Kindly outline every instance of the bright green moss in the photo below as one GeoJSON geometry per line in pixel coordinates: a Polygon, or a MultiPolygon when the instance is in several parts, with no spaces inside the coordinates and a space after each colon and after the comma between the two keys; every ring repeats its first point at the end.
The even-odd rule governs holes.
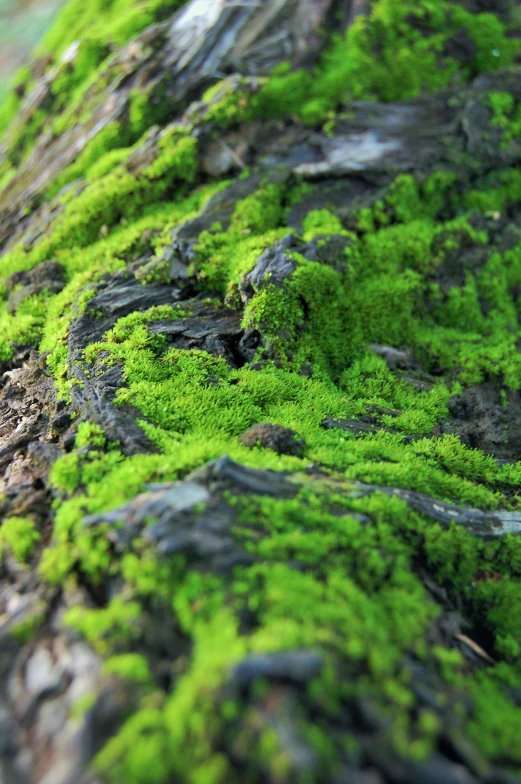
{"type": "Polygon", "coordinates": [[[173,142],[170,146],[165,145],[162,152],[153,164],[139,178],[132,175],[121,165],[105,176],[101,181],[92,183],[69,205],[65,208],[63,216],[58,219],[49,247],[44,248],[47,254],[64,247],[85,247],[97,239],[102,226],[110,227],[120,222],[123,218],[136,218],[144,206],[159,200],[175,182],[192,182],[195,174],[195,157],[196,143],[194,139],[183,138],[173,142]]]}
{"type": "Polygon", "coordinates": [[[64,622],[70,628],[80,632],[98,651],[105,654],[117,647],[118,643],[139,635],[139,621],[141,610],[138,602],[126,601],[124,597],[117,596],[103,609],[89,609],[82,607],[72,607],[65,613],[64,622]]]}
{"type": "Polygon", "coordinates": [[[151,675],[147,660],[139,654],[127,653],[113,656],[105,661],[103,667],[104,673],[112,675],[146,685],[151,683],[151,675]]]}
{"type": "MultiPolygon", "coordinates": [[[[29,269],[42,260],[67,251],[67,260],[71,265],[71,271],[82,267],[82,261],[73,250],[92,245],[104,234],[115,228],[165,209],[160,203],[176,185],[180,218],[187,214],[181,203],[185,190],[184,186],[194,181],[197,171],[196,156],[197,144],[196,140],[182,133],[178,135],[171,133],[163,137],[157,159],[138,176],[131,174],[123,165],[119,165],[100,180],[90,184],[72,201],[68,203],[55,221],[52,233],[41,239],[30,252],[26,252],[21,248],[17,248],[2,260],[1,271],[4,276],[21,269],[29,269]],[[149,207],[159,202],[159,206],[149,207]]],[[[185,203],[188,210],[200,202],[196,194],[195,203],[189,199],[185,203]]]]}
{"type": "Polygon", "coordinates": [[[113,0],[109,3],[84,3],[74,0],[64,7],[54,24],[45,37],[41,45],[41,50],[51,52],[57,57],[75,41],[88,41],[91,45],[104,43],[105,46],[113,45],[120,46],[157,20],[167,16],[183,4],[182,0],[148,0],[143,4],[137,5],[131,0],[113,0]]]}
{"type": "MultiPolygon", "coordinates": [[[[218,782],[231,780],[225,759],[214,755],[212,740],[236,714],[232,704],[219,715],[213,704],[225,675],[246,650],[261,652],[316,646],[345,660],[353,667],[368,674],[355,680],[333,680],[340,699],[368,693],[379,700],[381,714],[392,719],[391,742],[399,753],[417,760],[426,758],[440,730],[437,717],[427,711],[413,717],[414,700],[408,686],[408,672],[399,665],[403,646],[423,657],[427,654],[421,637],[437,611],[410,567],[410,546],[383,522],[369,528],[348,517],[344,518],[324,512],[309,499],[309,514],[301,502],[263,499],[245,504],[241,516],[240,536],[244,538],[251,523],[262,539],[250,547],[267,561],[263,564],[236,571],[232,580],[237,614],[245,604],[257,619],[256,629],[247,638],[238,633],[237,623],[227,609],[219,609],[224,599],[222,578],[189,572],[176,592],[174,606],[185,628],[194,635],[196,647],[190,668],[183,676],[173,696],[154,715],[153,730],[146,707],[129,721],[98,757],[97,766],[114,782],[127,775],[127,767],[132,759],[132,780],[139,784],[148,780],[134,749],[147,746],[149,736],[163,749],[162,764],[153,774],[159,782],[174,774],[196,782],[202,768],[212,767],[214,774],[209,780],[218,782]],[[289,559],[305,560],[307,528],[323,546],[316,558],[318,572],[292,570],[286,564],[289,559]],[[330,561],[338,558],[339,569],[330,561]],[[179,755],[181,748],[190,750],[179,755]]],[[[437,652],[449,678],[458,673],[459,688],[466,688],[461,672],[461,655],[441,648],[437,652]]],[[[322,710],[324,699],[331,709],[328,667],[309,692],[322,710]]],[[[278,757],[279,742],[276,736],[263,739],[259,758],[269,765],[278,757]]],[[[419,520],[399,502],[386,499],[387,511],[381,498],[381,511],[390,519],[392,505],[396,522],[406,514],[416,526],[419,520]]],[[[334,745],[323,743],[315,734],[316,745],[330,765],[335,753],[334,745]]],[[[484,732],[489,719],[477,712],[473,726],[476,733],[484,732]]],[[[358,502],[359,508],[375,512],[375,499],[358,502]]],[[[500,691],[493,685],[490,699],[500,699],[500,691]]],[[[249,760],[258,759],[249,746],[249,760]]],[[[491,743],[491,755],[498,753],[491,743]]]]}
{"type": "Polygon", "coordinates": [[[493,115],[492,125],[502,129],[502,138],[501,143],[503,147],[508,147],[509,143],[515,140],[517,141],[521,140],[521,103],[516,103],[515,99],[510,93],[502,92],[494,92],[489,94],[489,105],[493,115]]]}
{"type": "MultiPolygon", "coordinates": [[[[296,500],[280,501],[268,498],[241,503],[240,524],[234,535],[263,562],[224,578],[202,574],[179,565],[173,575],[174,614],[184,631],[196,640],[194,658],[169,698],[152,716],[145,706],[129,720],[98,757],[97,765],[112,781],[161,782],[174,775],[195,782],[211,768],[210,782],[230,781],[228,762],[214,751],[214,741],[226,726],[228,711],[219,712],[219,693],[231,666],[246,653],[307,647],[318,648],[368,673],[356,682],[345,680],[345,699],[356,693],[372,693],[394,724],[390,741],[399,752],[422,760],[432,747],[439,727],[428,716],[408,717],[410,701],[406,674],[400,664],[404,649],[425,656],[424,634],[438,611],[412,567],[426,561],[449,590],[465,591],[469,605],[479,618],[482,599],[473,591],[472,582],[490,563],[521,566],[518,542],[482,543],[458,527],[448,531],[419,519],[400,501],[379,494],[355,501],[327,490],[327,503],[307,491],[296,500]],[[247,635],[238,633],[237,619],[245,608],[256,617],[255,629],[247,635]],[[353,510],[370,515],[373,525],[363,525],[349,513],[353,510]],[[161,750],[161,764],[153,763],[147,749],[161,750]],[[308,570],[294,571],[287,562],[306,564],[308,570]]],[[[84,510],[114,506],[113,488],[119,487],[129,498],[141,482],[186,472],[185,448],[194,464],[225,450],[246,462],[273,467],[297,466],[299,461],[252,454],[233,445],[224,411],[233,410],[237,432],[247,424],[240,412],[251,398],[259,408],[255,420],[275,410],[278,423],[300,425],[300,432],[320,454],[320,463],[351,455],[356,473],[366,469],[373,482],[384,457],[380,447],[367,470],[353,449],[370,449],[371,439],[345,439],[344,433],[326,433],[318,426],[325,412],[348,416],[364,407],[366,399],[410,409],[414,404],[434,421],[443,413],[447,392],[419,393],[396,379],[377,357],[342,381],[347,392],[336,392],[332,386],[274,369],[263,371],[229,371],[224,363],[200,352],[164,351],[156,344],[157,358],[144,368],[130,362],[135,334],[148,319],[133,316],[117,326],[105,344],[124,361],[130,391],[135,390],[134,403],[150,403],[167,380],[177,380],[151,415],[171,432],[176,425],[166,421],[175,411],[194,412],[164,455],[128,458],[82,497],[65,503],[55,527],[62,531],[66,508],[80,520],[84,510]],[[198,427],[207,452],[194,451],[198,427]],[[233,378],[232,391],[244,385],[243,395],[226,392],[227,380],[233,378]],[[204,386],[209,372],[220,384],[204,386]],[[167,399],[176,402],[164,411],[167,399]],[[193,403],[185,397],[190,388],[193,403]]],[[[404,481],[413,487],[415,475],[421,488],[443,498],[447,471],[483,482],[497,470],[490,460],[447,437],[443,442],[418,442],[408,447],[393,441],[399,451],[390,464],[395,482],[409,452],[416,465],[404,481]],[[429,464],[439,464],[438,474],[429,464]]],[[[131,647],[140,626],[131,592],[129,618],[123,602],[98,611],[77,610],[68,621],[102,650],[131,647]]],[[[137,595],[149,595],[169,582],[145,556],[128,555],[122,565],[124,577],[137,595]]],[[[332,708],[328,679],[314,688],[315,700],[332,708]]],[[[447,678],[457,677],[462,689],[460,661],[444,658],[447,678]]],[[[278,739],[271,738],[267,757],[259,746],[259,760],[277,759],[278,739]]],[[[497,644],[502,646],[501,617],[491,612],[487,622],[498,630],[497,644]]],[[[476,733],[485,731],[487,718],[478,714],[474,721],[476,733]]],[[[506,607],[511,597],[498,583],[497,595],[506,607]]],[[[316,742],[330,762],[335,750],[316,742]]],[[[466,483],[460,477],[453,487],[459,495],[466,483]]],[[[71,546],[82,529],[70,528],[71,546]]],[[[126,665],[116,673],[126,676],[126,665]]],[[[473,494],[483,493],[476,483],[473,494]]],[[[486,506],[483,494],[476,500],[486,506]]]]}
{"type": "Polygon", "coordinates": [[[250,83],[245,77],[232,77],[219,82],[204,93],[201,99],[200,110],[204,112],[204,117],[206,121],[218,127],[228,128],[252,120],[253,114],[250,100],[251,94],[250,83]]]}
{"type": "Polygon", "coordinates": [[[116,737],[112,739],[99,754],[94,764],[95,768],[110,776],[111,781],[125,781],[131,784],[142,784],[146,781],[150,784],[161,784],[168,779],[169,771],[168,757],[171,741],[165,728],[162,712],[156,708],[144,708],[128,719],[116,737]]]}
{"type": "Polygon", "coordinates": [[[122,459],[122,455],[114,444],[109,443],[99,427],[88,422],[79,423],[75,444],[77,451],[66,454],[55,461],[52,468],[50,478],[51,485],[72,494],[79,486],[87,486],[93,483],[113,467],[118,465],[122,459]]]}
{"type": "Polygon", "coordinates": [[[495,681],[493,669],[491,674],[485,673],[478,673],[472,691],[474,706],[474,714],[469,723],[469,733],[485,754],[489,756],[507,759],[514,765],[518,773],[521,768],[521,759],[520,746],[521,736],[519,731],[521,710],[518,706],[513,704],[503,689],[495,681]]]}
{"type": "Polygon", "coordinates": [[[278,231],[283,219],[283,201],[285,193],[284,186],[273,183],[266,183],[258,190],[236,204],[229,228],[224,232],[221,226],[215,226],[215,231],[203,231],[195,248],[196,256],[195,268],[199,277],[208,289],[229,292],[233,286],[238,284],[243,275],[251,270],[262,251],[282,236],[282,232],[278,231]]]}
{"type": "Polygon", "coordinates": [[[11,552],[15,559],[20,563],[22,563],[30,559],[38,542],[40,541],[41,537],[40,533],[35,529],[35,525],[32,520],[20,517],[10,517],[5,520],[0,527],[0,556],[7,552],[11,552]]]}
{"type": "Polygon", "coordinates": [[[10,359],[12,355],[12,346],[29,346],[34,345],[38,342],[38,338],[45,323],[50,296],[44,294],[30,296],[23,300],[16,310],[16,314],[8,312],[4,307],[0,313],[0,358],[5,361],[10,359]]]}
{"type": "MultiPolygon", "coordinates": [[[[71,124],[71,106],[80,106],[87,88],[91,87],[97,79],[104,78],[106,70],[111,68],[110,54],[113,50],[123,45],[149,26],[171,15],[186,0],[146,0],[138,3],[133,0],[112,0],[108,3],[71,0],[63,8],[39,48],[39,54],[52,54],[52,64],[57,65],[59,71],[52,81],[51,94],[45,109],[33,115],[30,125],[25,128],[22,136],[10,138],[10,151],[17,159],[33,145],[39,133],[52,124],[59,133],[71,124]]],[[[4,99],[0,108],[0,132],[4,130],[15,117],[21,101],[13,89],[4,99]]],[[[131,108],[129,126],[126,131],[133,141],[151,124],[150,117],[147,121],[136,107],[131,108]]],[[[31,82],[25,69],[16,76],[14,86],[31,82]]],[[[70,182],[73,178],[70,173],[64,178],[70,182]]]]}
{"type": "Polygon", "coordinates": [[[359,17],[349,28],[345,38],[339,36],[329,48],[313,74],[304,71],[290,72],[289,67],[279,66],[254,100],[254,106],[259,115],[297,114],[306,122],[316,122],[324,119],[339,106],[346,106],[353,98],[389,101],[413,97],[445,87],[458,80],[466,80],[479,73],[511,65],[519,48],[517,41],[507,37],[507,30],[495,15],[484,13],[472,14],[457,4],[446,0],[377,0],[368,15],[359,17]],[[447,53],[447,44],[458,31],[468,36],[475,50],[468,60],[458,61],[447,53]]]}
{"type": "Polygon", "coordinates": [[[485,214],[500,215],[504,208],[516,203],[521,197],[521,173],[515,169],[508,169],[490,174],[483,184],[485,186],[478,189],[471,189],[464,194],[464,204],[467,209],[475,209],[485,214]]]}
{"type": "MultiPolygon", "coordinates": [[[[346,254],[344,274],[296,255],[297,271],[281,286],[267,285],[252,298],[245,312],[245,325],[262,327],[268,349],[281,358],[291,356],[295,367],[309,360],[333,376],[353,360],[366,342],[416,345],[419,352],[435,354],[441,363],[460,368],[466,381],[479,380],[492,366],[491,355],[497,371],[503,373],[509,384],[517,384],[518,363],[512,353],[513,337],[511,315],[501,305],[502,317],[495,310],[486,317],[481,309],[482,285],[470,278],[466,286],[454,289],[436,302],[436,287],[426,290],[421,275],[442,265],[445,258],[460,245],[481,247],[488,243],[487,231],[474,229],[465,216],[435,226],[433,218],[440,208],[440,200],[431,198],[437,184],[446,192],[454,183],[452,177],[440,175],[431,177],[420,189],[411,177],[399,177],[380,206],[363,218],[371,232],[352,243],[346,254]],[[473,333],[486,337],[493,329],[494,336],[480,345],[473,346],[473,333]],[[445,352],[449,329],[455,334],[449,351],[445,352]],[[429,324],[425,323],[425,308],[430,311],[429,324]],[[321,344],[328,340],[332,343],[330,349],[321,344]]],[[[196,269],[204,282],[232,294],[242,275],[251,269],[263,248],[273,243],[277,235],[269,233],[256,237],[262,232],[276,227],[282,216],[275,211],[274,188],[281,194],[280,186],[269,185],[238,204],[230,227],[226,231],[204,232],[198,240],[196,269]],[[263,210],[263,222],[258,224],[255,211],[268,196],[273,211],[263,210]]],[[[346,234],[338,218],[327,211],[313,211],[304,221],[305,240],[324,232],[346,234]]],[[[502,296],[496,295],[496,302],[509,303],[514,274],[505,282],[502,296]]],[[[485,264],[483,279],[490,277],[485,264]]]]}
{"type": "Polygon", "coordinates": [[[106,125],[85,147],[82,152],[72,164],[56,178],[46,193],[46,198],[51,199],[66,185],[85,175],[89,182],[93,183],[111,171],[128,157],[130,149],[125,146],[126,138],[119,123],[113,122],[106,125]]]}
{"type": "Polygon", "coordinates": [[[338,235],[348,235],[338,217],[325,208],[321,210],[313,210],[307,215],[303,223],[303,240],[310,241],[316,236],[329,234],[338,235]]]}
{"type": "MultiPolygon", "coordinates": [[[[263,341],[256,367],[233,368],[203,351],[173,349],[149,328],[157,320],[187,318],[191,311],[176,305],[127,315],[85,352],[85,362],[117,363],[125,378],[115,403],[134,405],[144,419],[138,421],[159,451],[127,457],[92,421],[79,423],[74,449],[56,462],[50,475],[55,500],[52,544],[44,549],[38,568],[43,580],[56,585],[77,574],[96,587],[112,577],[123,591],[101,608],[72,607],[65,620],[105,658],[104,673],[135,682],[139,707],[101,752],[95,765],[108,781],[148,784],[180,780],[195,784],[236,784],[235,772],[221,748],[231,748],[259,780],[296,781],[285,744],[254,708],[225,693],[232,668],[248,654],[308,648],[323,654],[323,670],[303,691],[295,726],[328,771],[354,744],[350,737],[337,737],[316,716],[335,717],[349,700],[368,697],[390,725],[386,740],[401,756],[423,761],[443,730],[435,713],[417,708],[407,663],[411,656],[425,663],[455,691],[454,703],[472,706],[454,711],[494,765],[519,766],[519,709],[506,697],[506,688],[519,682],[520,612],[521,545],[514,537],[485,543],[458,526],[443,527],[412,512],[404,502],[379,491],[361,498],[355,482],[406,488],[450,502],[488,509],[516,507],[521,463],[503,465],[449,435],[436,437],[452,394],[485,379],[507,390],[520,388],[519,329],[520,244],[497,245],[496,222],[513,213],[521,192],[519,174],[514,169],[477,177],[471,189],[448,170],[420,179],[405,174],[383,189],[376,203],[341,219],[327,203],[302,218],[302,245],[344,235],[346,249],[327,264],[293,253],[294,271],[280,286],[267,281],[249,299],[243,326],[259,328],[263,341]],[[84,516],[113,509],[135,497],[147,483],[176,480],[225,453],[251,467],[293,472],[303,487],[296,499],[226,497],[237,545],[255,557],[252,565],[213,575],[185,557],[159,558],[143,537],[122,555],[112,550],[106,526],[84,527],[84,516]],[[427,643],[440,609],[422,582],[425,572],[443,589],[499,663],[475,678],[457,651],[427,643]],[[144,657],[150,618],[159,606],[163,620],[194,649],[175,660],[171,690],[154,690],[155,661],[144,657]],[[444,370],[444,380],[423,392],[366,347],[373,342],[411,350],[427,371],[444,370]],[[239,440],[243,431],[262,421],[292,428],[305,443],[304,458],[282,455],[260,445],[248,450],[239,440]],[[363,435],[323,427],[324,420],[354,420],[369,414],[380,432],[363,435]]],[[[46,199],[80,177],[82,189],[60,192],[62,211],[32,248],[17,247],[1,259],[2,278],[54,257],[63,265],[67,286],[55,297],[39,294],[0,316],[0,357],[8,362],[16,345],[40,346],[62,397],[70,392],[67,339],[71,321],[86,309],[101,276],[114,273],[144,256],[151,260],[135,276],[144,282],[167,282],[163,248],[172,244],[172,229],[196,215],[224,182],[199,188],[197,140],[175,125],[164,131],[146,164],[127,163],[154,138],[145,131],[168,110],[153,103],[158,94],[132,93],[127,117],[104,128],[50,188],[46,199]]],[[[358,19],[345,39],[336,39],[313,75],[280,67],[253,97],[248,85],[228,80],[213,87],[193,111],[215,128],[230,127],[259,116],[297,114],[310,123],[324,119],[356,97],[395,100],[463,81],[484,70],[512,63],[518,45],[495,16],[468,13],[451,2],[376,0],[367,19],[358,19]],[[471,61],[459,62],[447,55],[449,38],[463,29],[475,46],[471,61]]],[[[235,207],[229,226],[216,225],[198,237],[192,269],[200,292],[216,291],[232,306],[240,305],[239,284],[264,251],[288,234],[287,211],[313,190],[307,183],[287,184],[276,174],[235,207]]],[[[89,110],[95,78],[115,78],[107,50],[176,5],[152,1],[139,8],[117,0],[93,18],[73,3],[49,40],[59,53],[77,36],[83,41],[74,67],[59,70],[52,126],[59,133],[89,110]]],[[[29,557],[38,540],[31,522],[11,518],[0,529],[14,555],[29,557]]],[[[506,141],[518,113],[510,97],[498,92],[488,105],[506,141]]],[[[20,155],[25,155],[48,116],[37,116],[30,127],[19,129],[20,155]]],[[[269,694],[268,682],[254,694],[269,694]]],[[[10,178],[9,162],[0,177],[10,178]]]]}
{"type": "MultiPolygon", "coordinates": [[[[0,358],[7,362],[13,355],[12,344],[37,346],[41,339],[41,350],[51,352],[47,359],[47,365],[55,377],[59,391],[64,397],[68,396],[70,384],[66,378],[67,340],[68,329],[74,315],[82,313],[88,302],[95,294],[94,286],[99,276],[124,268],[130,258],[137,257],[143,248],[143,234],[152,233],[151,244],[160,254],[163,234],[166,238],[174,226],[184,219],[196,214],[221,186],[211,185],[195,190],[187,199],[144,208],[139,218],[128,225],[117,226],[109,236],[94,242],[80,252],[75,246],[56,249],[56,257],[62,265],[69,282],[60,294],[49,298],[45,293],[25,299],[17,309],[16,314],[9,313],[3,308],[0,314],[0,358]]],[[[29,269],[46,257],[52,241],[44,240],[28,253],[20,248],[3,257],[0,272],[5,276],[22,269],[29,269]]],[[[65,245],[70,240],[64,229],[65,245]]]]}

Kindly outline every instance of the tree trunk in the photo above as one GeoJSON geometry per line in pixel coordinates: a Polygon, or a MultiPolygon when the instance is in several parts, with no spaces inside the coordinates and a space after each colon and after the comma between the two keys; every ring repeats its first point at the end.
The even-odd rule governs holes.
{"type": "Polygon", "coordinates": [[[0,143],[0,357],[1,583],[1,781],[45,784],[299,782],[371,784],[514,784],[521,769],[521,514],[517,492],[521,479],[521,326],[521,83],[519,13],[509,1],[417,3],[382,0],[196,0],[156,4],[136,38],[102,29],[87,0],[74,19],[89,19],[78,40],[69,42],[66,13],[57,21],[65,50],[44,52],[8,99],[17,106],[0,143]]]}

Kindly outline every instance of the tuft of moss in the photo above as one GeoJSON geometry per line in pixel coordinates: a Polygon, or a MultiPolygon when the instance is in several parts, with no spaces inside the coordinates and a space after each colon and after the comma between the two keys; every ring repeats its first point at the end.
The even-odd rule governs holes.
{"type": "Polygon", "coordinates": [[[30,559],[41,537],[40,533],[36,530],[34,522],[29,519],[21,517],[10,517],[5,519],[0,528],[0,558],[7,552],[11,552],[14,557],[19,563],[23,563],[30,559]]]}

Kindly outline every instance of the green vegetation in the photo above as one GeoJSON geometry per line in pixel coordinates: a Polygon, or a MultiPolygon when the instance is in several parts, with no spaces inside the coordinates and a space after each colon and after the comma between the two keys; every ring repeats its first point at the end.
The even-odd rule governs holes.
{"type": "Polygon", "coordinates": [[[10,517],[5,520],[0,527],[0,558],[6,552],[11,552],[14,557],[18,562],[22,563],[28,560],[32,555],[36,545],[41,538],[40,534],[35,528],[33,521],[20,517],[10,517]]]}
{"type": "MultiPolygon", "coordinates": [[[[30,131],[31,140],[44,129],[46,122],[54,122],[70,104],[79,105],[87,88],[91,87],[110,64],[112,53],[149,26],[166,18],[177,8],[183,5],[186,0],[118,0],[86,2],[71,0],[63,8],[39,47],[38,54],[50,57],[48,68],[57,65],[60,73],[53,79],[51,94],[45,110],[39,114],[30,131]]],[[[15,117],[21,103],[20,94],[28,94],[35,84],[29,68],[23,68],[13,80],[13,89],[5,98],[0,109],[0,132],[4,131],[15,117]]]]}
{"type": "Polygon", "coordinates": [[[516,102],[511,93],[501,92],[490,93],[489,99],[493,117],[492,124],[502,130],[502,146],[507,147],[511,141],[521,141],[521,102],[516,102]]]}
{"type": "MultiPolygon", "coordinates": [[[[192,310],[181,302],[126,314],[83,352],[86,373],[117,365],[125,381],[114,398],[117,406],[132,406],[156,452],[130,456],[92,420],[77,422],[75,446],[54,463],[49,480],[54,499],[52,541],[36,553],[40,535],[31,520],[12,516],[0,526],[0,555],[9,552],[21,563],[33,557],[43,582],[58,585],[79,579],[96,589],[112,578],[118,590],[97,607],[69,607],[64,621],[104,658],[104,675],[131,681],[138,708],[99,754],[94,766],[110,781],[149,784],[178,780],[192,784],[235,784],[245,763],[253,780],[313,782],[348,754],[356,758],[356,743],[347,730],[330,731],[335,719],[355,700],[369,700],[386,721],[385,740],[400,756],[426,760],[443,730],[438,714],[417,705],[412,660],[428,668],[454,706],[454,721],[490,763],[521,772],[521,709],[508,695],[521,686],[521,540],[511,537],[485,542],[458,526],[439,526],[382,491],[361,497],[356,482],[420,491],[442,501],[490,510],[518,508],[521,462],[503,463],[440,430],[452,396],[485,381],[508,401],[521,390],[521,236],[518,228],[521,176],[517,169],[473,170],[464,182],[451,170],[398,177],[372,200],[339,210],[325,185],[296,228],[288,228],[288,215],[319,186],[273,172],[235,204],[230,218],[206,227],[190,245],[189,294],[243,312],[242,327],[262,336],[254,361],[237,368],[203,350],[173,348],[154,324],[191,318],[192,310]],[[250,467],[291,472],[298,495],[289,499],[225,495],[234,543],[252,559],[216,575],[186,554],[161,559],[144,537],[135,539],[123,554],[112,546],[108,525],[84,526],[84,516],[114,509],[138,495],[147,483],[177,480],[224,454],[250,467]],[[257,703],[269,706],[269,682],[257,683],[248,698],[230,688],[230,672],[246,655],[300,649],[315,649],[324,657],[321,672],[300,692],[294,724],[318,759],[318,774],[296,774],[286,746],[257,703]],[[455,647],[430,642],[442,609],[426,586],[424,575],[471,624],[468,630],[497,662],[477,673],[455,647]],[[238,438],[261,421],[293,429],[306,446],[303,457],[281,454],[261,445],[248,449],[238,438]],[[180,646],[165,680],[147,646],[156,613],[180,646]],[[246,293],[241,284],[264,251],[277,247],[288,268],[283,280],[265,279],[246,293]],[[369,345],[374,343],[411,351],[421,386],[404,371],[392,369],[369,345]],[[375,424],[365,435],[324,426],[324,420],[357,420],[364,417],[375,424]],[[291,232],[295,243],[283,252],[279,243],[291,232]],[[222,750],[232,748],[236,769],[222,750]]],[[[74,382],[67,342],[72,321],[87,312],[102,278],[130,268],[141,286],[168,283],[173,232],[200,213],[229,182],[212,180],[200,167],[200,133],[274,115],[321,123],[347,110],[353,98],[394,100],[463,84],[475,75],[513,64],[520,45],[494,14],[472,14],[447,0],[376,0],[368,17],[358,19],[344,38],[336,37],[313,72],[281,67],[254,90],[246,79],[232,77],[211,87],[186,123],[151,129],[169,108],[150,109],[150,95],[133,92],[125,121],[106,125],[41,198],[59,209],[41,235],[11,248],[0,260],[0,359],[7,368],[20,348],[43,351],[60,397],[68,402],[74,382]],[[10,278],[51,258],[62,266],[66,285],[58,295],[45,290],[11,303],[24,289],[10,278]],[[450,42],[462,35],[472,54],[459,60],[450,42]]],[[[81,40],[75,61],[59,67],[49,108],[25,126],[8,131],[9,153],[0,175],[5,183],[44,127],[60,134],[80,119],[113,77],[112,50],[181,4],[175,1],[80,3],[72,0],[45,41],[56,62],[74,40],[81,40]]],[[[521,134],[519,108],[510,93],[492,92],[482,103],[506,150],[521,134]]],[[[17,629],[21,640],[37,634],[44,617],[40,613],[17,629]]]]}
{"type": "MultiPolygon", "coordinates": [[[[372,207],[354,211],[348,232],[331,207],[310,211],[303,223],[304,240],[326,247],[327,237],[342,236],[346,247],[333,267],[290,251],[295,270],[282,284],[268,283],[253,294],[244,315],[245,326],[257,326],[265,336],[263,368],[234,370],[204,352],[168,348],[164,337],[148,330],[154,322],[190,316],[182,306],[164,306],[126,316],[84,353],[86,362],[117,363],[123,370],[126,385],[117,394],[118,405],[131,404],[143,413],[142,428],[159,447],[160,453],[127,457],[92,422],[79,424],[75,449],[56,462],[50,480],[63,497],[57,504],[52,546],[43,550],[39,569],[45,579],[59,584],[76,569],[96,581],[118,572],[124,575],[126,591],[101,609],[71,608],[66,621],[109,659],[108,671],[143,685],[142,707],[100,754],[97,765],[113,780],[164,781],[166,776],[223,783],[231,775],[227,760],[211,749],[231,730],[238,706],[214,709],[230,668],[247,653],[317,646],[326,656],[323,674],[314,682],[304,716],[334,710],[339,701],[369,694],[393,721],[390,742],[397,751],[422,760],[434,746],[439,728],[435,717],[415,714],[404,650],[432,663],[457,694],[476,693],[461,658],[425,648],[425,635],[439,612],[414,570],[425,567],[491,637],[490,649],[516,672],[521,630],[511,624],[511,608],[520,602],[521,553],[517,539],[485,544],[459,528],[444,529],[420,518],[399,501],[380,494],[358,500],[349,497],[353,479],[419,490],[440,499],[491,510],[512,501],[521,477],[519,464],[501,466],[478,450],[467,449],[455,436],[428,437],[446,415],[449,396],[463,386],[493,375],[505,388],[519,389],[516,287],[521,283],[520,246],[505,251],[494,246],[494,220],[487,211],[508,209],[518,194],[516,176],[501,171],[462,195],[455,177],[441,172],[420,183],[410,176],[400,176],[372,207]],[[262,562],[224,577],[198,574],[180,557],[160,566],[144,545],[120,558],[112,552],[103,528],[84,528],[82,518],[131,499],[147,482],[178,478],[224,452],[250,466],[300,472],[311,462],[341,478],[335,494],[308,487],[292,502],[258,498],[246,503],[231,500],[240,518],[234,536],[262,562]],[[132,658],[147,626],[141,603],[151,594],[172,605],[174,622],[195,642],[194,654],[173,693],[159,699],[142,658],[132,658]],[[414,348],[428,368],[433,361],[453,373],[453,387],[441,382],[429,391],[418,391],[364,347],[378,340],[414,348]],[[262,420],[293,428],[307,444],[304,458],[279,455],[259,446],[251,451],[237,441],[243,430],[262,420]],[[376,406],[382,411],[380,432],[362,437],[320,427],[324,418],[354,419],[376,406]],[[481,260],[448,292],[435,283],[437,272],[463,252],[481,260]],[[255,632],[238,632],[237,619],[246,609],[256,617],[255,632]],[[340,661],[349,674],[343,693],[330,692],[340,661]],[[297,374],[304,362],[314,368],[312,377],[297,374]],[[373,525],[363,526],[352,514],[369,515],[373,525]],[[306,573],[294,572],[288,562],[307,564],[306,573]],[[409,443],[406,435],[425,436],[409,443]]],[[[105,205],[96,195],[125,180],[125,164],[118,163],[86,189],[84,199],[55,221],[56,231],[26,254],[18,249],[3,260],[9,272],[32,265],[53,249],[67,271],[69,284],[50,302],[41,347],[51,351],[47,362],[66,395],[67,333],[72,316],[88,307],[98,275],[121,268],[143,252],[143,231],[160,253],[169,229],[201,208],[216,188],[196,190],[192,196],[137,217],[135,196],[165,177],[162,163],[150,165],[128,190],[127,226],[113,226],[101,241],[90,223],[81,207],[85,203],[105,205]]],[[[286,208],[299,197],[284,185],[267,182],[236,206],[228,229],[217,226],[199,236],[193,265],[201,290],[212,289],[233,302],[242,276],[252,268],[261,252],[284,236],[286,208]]],[[[267,728],[256,741],[244,731],[243,746],[253,748],[259,770],[275,765],[288,772],[292,766],[267,728]]],[[[477,697],[472,714],[465,714],[472,737],[479,743],[491,723],[482,701],[477,697]]],[[[177,138],[168,150],[169,172],[194,179],[190,145],[179,169],[177,138]]],[[[506,755],[515,768],[517,735],[507,742],[496,729],[497,743],[490,744],[489,757],[506,755]]],[[[317,753],[332,759],[341,752],[319,726],[310,740],[317,753]]],[[[497,704],[502,705],[503,683],[492,667],[481,679],[497,704]]]]}
{"type": "Polygon", "coordinates": [[[337,36],[313,74],[303,71],[292,72],[286,64],[279,67],[255,100],[255,111],[264,117],[283,113],[299,115],[305,122],[315,123],[324,119],[339,107],[347,107],[352,99],[376,99],[387,101],[416,97],[426,91],[430,92],[466,81],[480,73],[495,70],[512,64],[519,49],[519,42],[508,37],[506,27],[491,13],[472,14],[456,3],[445,0],[378,0],[368,15],[359,17],[349,29],[345,37],[337,36]],[[471,57],[451,45],[456,35],[467,37],[469,49],[474,52],[471,57]]]}
{"type": "Polygon", "coordinates": [[[313,70],[292,70],[289,63],[281,63],[251,98],[246,88],[247,80],[227,79],[211,88],[203,97],[203,102],[216,101],[205,117],[219,127],[229,127],[256,117],[267,118],[294,116],[309,124],[319,123],[348,108],[352,100],[377,100],[388,102],[414,97],[450,86],[460,85],[479,74],[513,65],[520,48],[519,41],[509,36],[509,28],[492,13],[471,13],[450,0],[377,0],[367,15],[357,17],[344,36],[337,35],[326,50],[320,62],[313,70]]]}

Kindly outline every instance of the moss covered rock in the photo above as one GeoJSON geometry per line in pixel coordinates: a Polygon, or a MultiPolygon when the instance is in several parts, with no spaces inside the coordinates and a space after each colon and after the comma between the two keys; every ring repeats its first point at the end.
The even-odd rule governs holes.
{"type": "Polygon", "coordinates": [[[508,784],[521,780],[521,354],[521,20],[513,2],[385,1],[358,4],[340,0],[314,5],[298,0],[238,5],[207,0],[97,3],[71,0],[41,46],[39,66],[22,73],[0,111],[3,134],[0,150],[0,439],[1,669],[8,741],[0,752],[5,781],[63,784],[235,783],[508,784]]]}

